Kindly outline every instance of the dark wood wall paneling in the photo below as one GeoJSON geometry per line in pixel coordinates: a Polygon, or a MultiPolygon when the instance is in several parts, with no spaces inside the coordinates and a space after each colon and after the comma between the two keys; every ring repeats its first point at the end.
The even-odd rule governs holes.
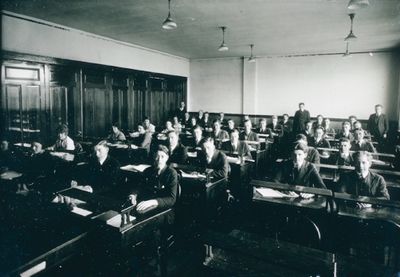
{"type": "Polygon", "coordinates": [[[48,144],[55,140],[57,127],[64,122],[69,125],[71,137],[104,137],[110,132],[111,124],[116,121],[123,130],[134,130],[139,123],[147,116],[157,125],[163,124],[174,112],[182,101],[186,101],[186,77],[181,77],[112,67],[58,59],[7,52],[3,57],[2,69],[1,118],[1,130],[15,142],[23,141],[27,142],[38,140],[48,144]]]}

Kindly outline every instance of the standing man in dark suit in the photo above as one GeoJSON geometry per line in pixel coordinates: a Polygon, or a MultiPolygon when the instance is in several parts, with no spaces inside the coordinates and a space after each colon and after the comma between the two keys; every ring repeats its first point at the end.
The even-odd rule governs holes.
{"type": "Polygon", "coordinates": [[[371,114],[368,121],[368,129],[370,133],[374,136],[379,144],[379,146],[380,150],[384,150],[387,138],[387,134],[389,129],[388,119],[386,115],[382,113],[383,107],[381,104],[379,104],[375,106],[375,114],[371,114]]]}
{"type": "Polygon", "coordinates": [[[293,121],[293,130],[295,134],[301,133],[304,131],[306,122],[310,121],[310,114],[308,110],[305,110],[305,104],[303,103],[299,103],[299,110],[295,113],[293,121]]]}
{"type": "Polygon", "coordinates": [[[186,102],[182,101],[181,100],[180,105],[176,112],[175,111],[175,116],[177,116],[180,121],[183,122],[185,118],[186,108],[185,103],[186,102]]]}

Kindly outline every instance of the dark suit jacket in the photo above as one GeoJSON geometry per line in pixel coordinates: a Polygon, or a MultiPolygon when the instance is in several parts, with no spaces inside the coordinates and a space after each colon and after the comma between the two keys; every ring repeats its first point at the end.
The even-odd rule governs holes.
{"type": "Polygon", "coordinates": [[[336,161],[336,165],[353,166],[354,166],[354,160],[353,155],[349,154],[349,156],[345,157],[341,157],[339,153],[338,153],[336,161]]]}
{"type": "Polygon", "coordinates": [[[376,151],[374,147],[370,141],[363,140],[361,143],[361,145],[356,142],[357,141],[352,141],[351,144],[351,150],[354,151],[367,151],[373,153],[377,152],[376,151]]]}
{"type": "Polygon", "coordinates": [[[246,142],[242,141],[238,141],[237,149],[233,149],[233,146],[231,142],[229,141],[223,143],[221,149],[231,154],[236,154],[245,158],[252,159],[252,155],[251,154],[250,149],[246,142]]]}
{"type": "Polygon", "coordinates": [[[307,155],[306,160],[311,163],[314,164],[320,164],[320,156],[318,151],[314,148],[309,146],[307,149],[307,155]]]}
{"type": "Polygon", "coordinates": [[[282,120],[280,124],[282,126],[283,130],[283,131],[285,134],[293,132],[292,131],[292,125],[290,121],[287,121],[285,124],[282,120]]]}
{"type": "Polygon", "coordinates": [[[258,134],[252,131],[251,130],[249,134],[246,134],[244,131],[240,134],[239,139],[242,140],[255,141],[259,141],[258,134]]]}
{"type": "Polygon", "coordinates": [[[351,141],[355,140],[354,139],[354,137],[352,133],[350,131],[349,134],[347,136],[342,133],[344,132],[338,132],[340,133],[336,134],[335,138],[340,140],[342,138],[346,138],[350,140],[351,141]]]}
{"type": "Polygon", "coordinates": [[[310,120],[310,114],[308,110],[300,111],[299,109],[295,114],[293,120],[293,130],[295,133],[299,133],[305,129],[305,123],[310,120]]]}
{"type": "Polygon", "coordinates": [[[315,136],[311,141],[310,146],[314,147],[315,148],[331,148],[329,141],[325,139],[324,138],[317,142],[315,138],[315,136]]]}
{"type": "Polygon", "coordinates": [[[353,172],[346,173],[341,176],[339,182],[339,191],[348,193],[353,195],[360,196],[366,196],[382,198],[387,199],[391,199],[387,190],[385,181],[383,177],[377,174],[370,171],[365,179],[360,179],[356,171],[351,171],[353,172]]]}
{"type": "Polygon", "coordinates": [[[295,185],[311,187],[322,188],[326,188],[324,183],[315,166],[309,162],[305,161],[299,170],[295,169],[294,165],[292,160],[288,160],[282,164],[282,168],[280,169],[275,177],[275,181],[282,183],[286,183],[291,185],[295,185]]]}
{"type": "Polygon", "coordinates": [[[228,177],[228,174],[230,170],[230,167],[225,154],[220,151],[216,150],[215,151],[210,163],[208,163],[205,153],[204,155],[199,155],[200,166],[204,168],[208,168],[213,169],[213,173],[211,175],[212,177],[219,178],[224,178],[228,177]]]}
{"type": "Polygon", "coordinates": [[[261,129],[261,127],[260,127],[256,129],[256,133],[259,134],[268,134],[269,136],[269,131],[267,127],[265,129],[261,129]]]}
{"type": "Polygon", "coordinates": [[[169,158],[168,162],[170,163],[185,164],[187,161],[188,156],[187,152],[187,148],[180,143],[178,143],[178,144],[172,152],[169,150],[169,158]]]}
{"type": "Polygon", "coordinates": [[[385,114],[380,114],[382,115],[378,116],[375,114],[371,114],[368,121],[368,129],[372,135],[378,137],[376,138],[380,138],[385,134],[387,134],[389,127],[388,120],[385,114]]]}
{"type": "Polygon", "coordinates": [[[116,189],[118,184],[120,173],[120,166],[119,162],[112,157],[108,156],[102,165],[98,162],[97,158],[92,158],[89,162],[85,174],[83,183],[86,185],[90,185],[93,189],[93,193],[102,193],[100,194],[108,193],[116,189]]]}
{"type": "Polygon", "coordinates": [[[283,129],[281,125],[280,124],[276,124],[274,127],[272,123],[267,125],[268,130],[268,134],[272,137],[273,137],[273,133],[278,134],[278,136],[281,136],[283,133],[283,129]]]}
{"type": "Polygon", "coordinates": [[[152,199],[156,199],[158,203],[158,208],[162,209],[171,207],[175,204],[178,190],[178,175],[176,171],[172,168],[168,166],[163,169],[158,176],[158,170],[153,166],[146,169],[143,174],[145,183],[143,188],[139,195],[139,201],[152,199]]]}

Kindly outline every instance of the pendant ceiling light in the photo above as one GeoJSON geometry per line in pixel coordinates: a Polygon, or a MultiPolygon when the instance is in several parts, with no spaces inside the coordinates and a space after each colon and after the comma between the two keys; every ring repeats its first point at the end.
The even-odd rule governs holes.
{"type": "Polygon", "coordinates": [[[223,39],[221,44],[218,49],[218,51],[228,51],[229,49],[224,40],[225,32],[226,27],[224,26],[219,28],[223,29],[222,30],[223,35],[223,39]]]}
{"type": "Polygon", "coordinates": [[[254,45],[252,43],[250,46],[251,50],[251,54],[248,60],[248,62],[252,62],[252,63],[256,61],[255,57],[253,55],[253,49],[254,45]]]}
{"type": "Polygon", "coordinates": [[[353,41],[357,39],[357,38],[353,33],[353,20],[355,15],[356,14],[353,13],[349,14],[349,15],[351,22],[351,26],[350,33],[348,35],[344,40],[347,41],[353,41]]]}
{"type": "Polygon", "coordinates": [[[355,10],[361,8],[368,7],[369,5],[369,1],[367,0],[350,0],[348,4],[348,9],[355,10]]]}
{"type": "Polygon", "coordinates": [[[168,0],[168,10],[169,10],[167,18],[165,20],[162,25],[162,28],[168,30],[176,29],[177,27],[177,23],[172,19],[170,11],[170,1],[172,0],[168,0]]]}
{"type": "Polygon", "coordinates": [[[351,57],[351,53],[349,51],[349,42],[347,42],[346,45],[346,51],[343,55],[343,57],[347,57],[347,58],[351,57]]]}

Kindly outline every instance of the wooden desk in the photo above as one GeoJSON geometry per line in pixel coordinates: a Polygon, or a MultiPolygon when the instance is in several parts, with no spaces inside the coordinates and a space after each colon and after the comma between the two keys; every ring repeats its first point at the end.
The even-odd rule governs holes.
{"type": "Polygon", "coordinates": [[[42,198],[38,195],[32,193],[27,196],[23,197],[17,195],[4,198],[1,205],[3,215],[0,227],[0,275],[20,276],[20,274],[30,272],[46,272],[68,260],[82,252],[87,241],[88,232],[91,228],[83,221],[74,217],[68,216],[69,211],[62,207],[47,203],[43,203],[42,198]]]}

